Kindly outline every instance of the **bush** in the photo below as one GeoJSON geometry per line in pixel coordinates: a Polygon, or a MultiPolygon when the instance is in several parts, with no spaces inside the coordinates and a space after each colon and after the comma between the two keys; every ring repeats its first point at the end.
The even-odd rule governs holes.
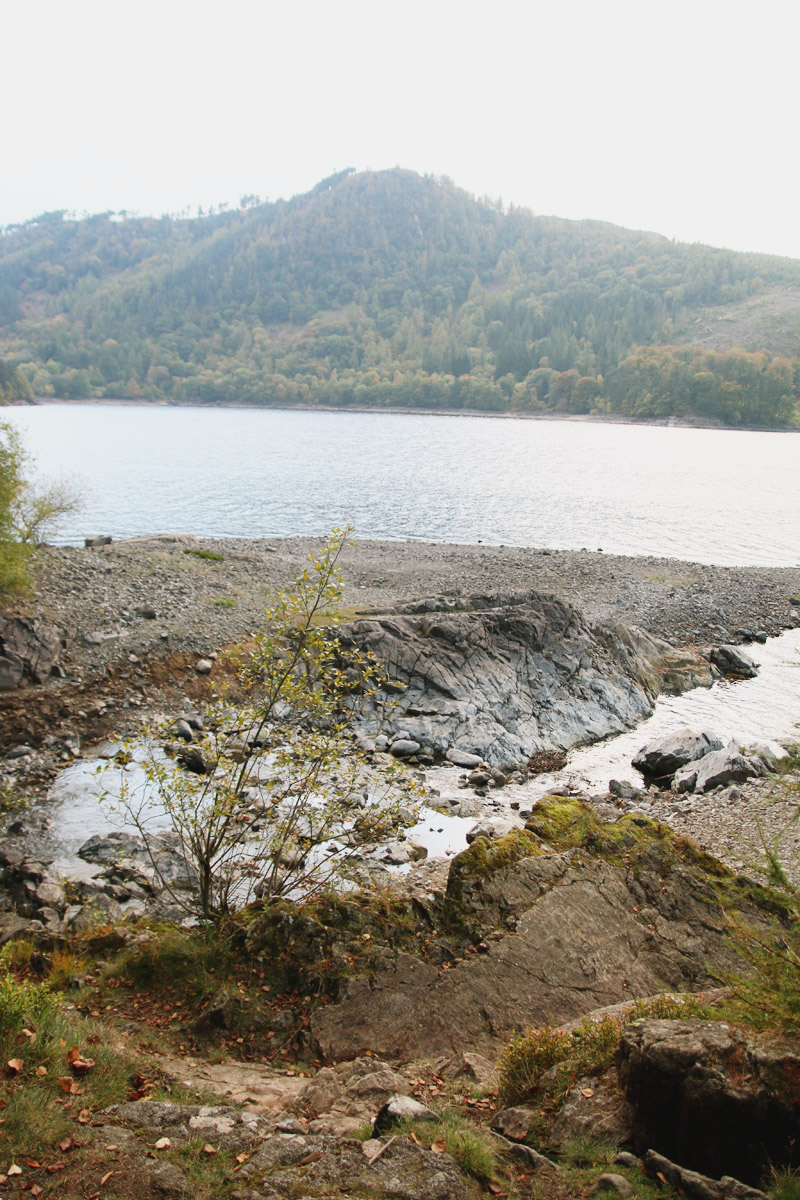
{"type": "Polygon", "coordinates": [[[80,499],[75,489],[66,481],[58,481],[46,487],[35,486],[25,475],[29,460],[18,433],[10,423],[0,421],[0,593],[24,589],[29,585],[28,562],[31,548],[46,536],[51,535],[61,517],[80,508],[80,499]]]}
{"type": "Polygon", "coordinates": [[[708,1014],[692,996],[676,997],[666,995],[632,1003],[621,1016],[607,1016],[597,1022],[586,1019],[572,1032],[546,1026],[513,1035],[503,1050],[499,1065],[501,1102],[508,1105],[519,1103],[538,1093],[542,1094],[546,1103],[560,1102],[575,1079],[585,1075],[601,1074],[610,1068],[624,1028],[633,1021],[644,1018],[682,1018],[708,1014]]]}
{"type": "MultiPolygon", "coordinates": [[[[255,649],[245,657],[231,657],[247,702],[237,706],[219,700],[205,713],[205,733],[177,757],[191,770],[152,757],[145,767],[150,789],[146,795],[132,794],[122,780],[123,810],[145,837],[153,816],[167,814],[173,835],[194,882],[190,893],[176,887],[163,873],[160,880],[175,902],[204,920],[215,920],[258,895],[266,899],[313,894],[348,872],[361,845],[382,840],[399,823],[399,806],[365,794],[361,772],[362,758],[349,734],[354,711],[384,681],[380,671],[355,650],[344,652],[330,624],[342,595],[338,562],[349,535],[347,530],[334,530],[319,558],[312,555],[294,587],[280,594],[266,613],[266,629],[255,638],[255,649]],[[254,816],[262,827],[256,836],[249,829],[254,816]]],[[[159,863],[154,855],[152,865],[160,875],[159,863]]]]}

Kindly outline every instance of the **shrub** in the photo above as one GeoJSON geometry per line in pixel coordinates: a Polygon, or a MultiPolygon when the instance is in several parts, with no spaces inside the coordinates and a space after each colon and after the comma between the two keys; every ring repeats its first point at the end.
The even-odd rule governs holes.
{"type": "Polygon", "coordinates": [[[279,594],[266,613],[266,626],[247,657],[231,657],[247,702],[237,707],[220,700],[209,707],[204,724],[207,731],[181,756],[191,772],[152,757],[145,767],[150,791],[133,795],[123,776],[121,793],[124,811],[145,837],[152,818],[166,813],[174,837],[194,882],[190,892],[175,888],[153,855],[152,865],[175,902],[205,920],[215,920],[259,894],[267,899],[313,894],[350,869],[360,846],[386,836],[399,821],[399,806],[364,794],[360,755],[348,734],[355,709],[384,681],[382,673],[355,649],[344,652],[330,624],[342,594],[338,562],[350,531],[334,530],[319,558],[312,555],[293,588],[279,594]],[[249,830],[254,814],[262,828],[255,837],[249,830]]]}
{"type": "Polygon", "coordinates": [[[506,1104],[518,1103],[542,1092],[546,1103],[559,1102],[569,1089],[574,1079],[584,1075],[599,1075],[610,1068],[624,1028],[633,1021],[644,1018],[676,1018],[708,1014],[701,1004],[691,996],[677,997],[667,995],[633,1003],[619,1016],[607,1016],[596,1022],[586,1019],[572,1032],[546,1026],[513,1035],[503,1050],[499,1065],[501,1102],[506,1104]]]}

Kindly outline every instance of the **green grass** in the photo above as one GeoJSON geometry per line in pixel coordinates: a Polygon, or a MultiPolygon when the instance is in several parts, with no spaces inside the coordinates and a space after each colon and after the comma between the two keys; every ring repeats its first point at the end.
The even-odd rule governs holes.
{"type": "Polygon", "coordinates": [[[15,1070],[7,1068],[0,1082],[0,1097],[4,1101],[3,1123],[0,1127],[0,1160],[40,1155],[59,1140],[76,1132],[75,1118],[82,1109],[95,1110],[127,1098],[133,1065],[109,1043],[107,1031],[99,1023],[83,1019],[65,1007],[63,997],[48,984],[17,980],[9,967],[9,955],[0,955],[0,1062],[20,1064],[15,1070]],[[93,1060],[83,1071],[70,1066],[69,1051],[76,1046],[84,1060],[93,1060]]]}
{"type": "Polygon", "coordinates": [[[212,600],[212,604],[217,607],[230,608],[235,607],[237,603],[236,599],[232,597],[220,597],[212,600]]]}
{"type": "Polygon", "coordinates": [[[125,948],[112,959],[104,971],[107,978],[126,978],[145,989],[153,984],[179,986],[196,995],[203,995],[219,985],[225,974],[224,968],[230,961],[230,946],[223,933],[215,927],[188,930],[168,923],[154,923],[144,926],[149,936],[132,946],[125,948]]]}
{"type": "Polygon", "coordinates": [[[497,1141],[486,1131],[455,1112],[445,1111],[438,1121],[410,1121],[397,1124],[397,1134],[409,1136],[413,1133],[423,1145],[429,1146],[434,1143],[443,1142],[445,1151],[457,1162],[465,1172],[480,1182],[486,1182],[494,1178],[498,1169],[497,1141]]]}
{"type": "Polygon", "coordinates": [[[206,561],[221,562],[225,560],[225,556],[216,552],[208,550],[196,548],[184,548],[183,553],[206,561]]]}

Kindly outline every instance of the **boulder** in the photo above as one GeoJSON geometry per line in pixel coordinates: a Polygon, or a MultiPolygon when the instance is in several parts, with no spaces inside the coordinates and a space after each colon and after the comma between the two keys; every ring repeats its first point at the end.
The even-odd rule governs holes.
{"type": "Polygon", "coordinates": [[[27,683],[42,684],[49,678],[57,664],[61,648],[61,637],[56,629],[42,622],[23,617],[13,617],[0,614],[0,691],[13,690],[27,683]]]}
{"type": "Polygon", "coordinates": [[[694,732],[686,727],[664,735],[643,746],[632,759],[632,766],[650,779],[659,780],[671,777],[686,764],[702,757],[712,751],[722,749],[723,741],[710,731],[694,732]]]}
{"type": "Polygon", "coordinates": [[[800,1167],[800,1150],[796,1132],[800,1126],[800,1044],[785,1038],[760,1037],[720,1022],[693,1020],[644,1020],[630,1025],[623,1034],[617,1054],[618,1077],[633,1111],[632,1129],[635,1147],[641,1154],[650,1148],[689,1169],[717,1179],[728,1174],[756,1188],[771,1167],[800,1167]]]}
{"type": "Polygon", "coordinates": [[[724,674],[744,678],[754,678],[758,673],[758,667],[752,658],[738,647],[728,644],[713,648],[709,656],[711,663],[715,666],[724,674]]]}
{"type": "Polygon", "coordinates": [[[462,750],[456,747],[451,747],[446,753],[445,757],[447,761],[454,765],[459,767],[472,769],[480,766],[482,761],[479,755],[462,750]]]}
{"type": "Polygon", "coordinates": [[[766,773],[766,766],[759,758],[742,755],[735,743],[730,743],[727,747],[713,751],[690,763],[674,774],[672,786],[677,793],[687,792],[704,793],[732,783],[740,783],[746,780],[766,773]]]}

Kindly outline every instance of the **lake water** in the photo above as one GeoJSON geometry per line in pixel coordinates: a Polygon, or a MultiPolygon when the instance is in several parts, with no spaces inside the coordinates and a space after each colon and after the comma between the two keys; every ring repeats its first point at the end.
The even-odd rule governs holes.
{"type": "Polygon", "coordinates": [[[71,404],[7,409],[2,414],[19,428],[43,476],[66,475],[76,480],[87,498],[83,512],[63,523],[58,541],[80,544],[86,534],[109,534],[115,538],[174,531],[220,537],[325,535],[332,526],[352,523],[358,537],[602,550],[620,554],[665,556],[730,565],[799,565],[800,557],[800,437],[789,434],[416,414],[71,404]]]}

